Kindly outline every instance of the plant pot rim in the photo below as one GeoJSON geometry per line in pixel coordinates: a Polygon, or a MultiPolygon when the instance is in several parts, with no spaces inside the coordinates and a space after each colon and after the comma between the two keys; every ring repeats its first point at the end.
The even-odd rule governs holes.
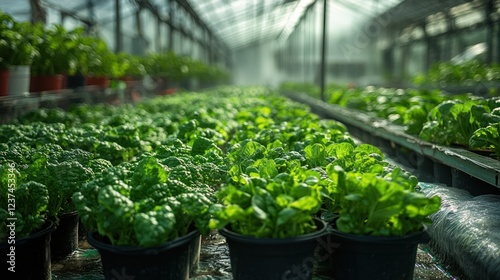
{"type": "Polygon", "coordinates": [[[90,245],[99,250],[110,252],[115,252],[119,251],[122,255],[135,255],[139,253],[146,255],[156,255],[162,252],[178,246],[200,235],[200,232],[196,229],[195,229],[184,235],[168,241],[160,245],[151,247],[132,246],[122,245],[113,245],[104,237],[98,234],[98,232],[94,230],[90,230],[87,235],[87,240],[90,245]]]}
{"type": "Polygon", "coordinates": [[[229,237],[233,240],[243,241],[247,243],[264,244],[262,243],[277,244],[281,244],[279,243],[287,244],[295,242],[302,242],[302,241],[320,237],[328,234],[327,227],[327,223],[320,219],[314,218],[313,219],[318,227],[316,230],[310,233],[292,237],[280,238],[265,238],[257,237],[249,235],[244,235],[233,231],[227,228],[225,228],[218,230],[219,234],[225,237],[229,237]]]}
{"type": "MultiPolygon", "coordinates": [[[[56,228],[56,224],[52,221],[48,219],[47,219],[40,229],[36,231],[25,237],[20,238],[16,238],[15,243],[16,246],[18,246],[30,241],[30,240],[40,238],[45,236],[48,234],[52,233],[56,228]]],[[[0,243],[0,247],[7,247],[12,246],[5,241],[7,240],[2,240],[0,243]]]]}
{"type": "Polygon", "coordinates": [[[74,210],[76,211],[64,212],[62,212],[58,213],[57,217],[59,217],[74,216],[78,215],[78,211],[74,210]]]}
{"type": "Polygon", "coordinates": [[[341,232],[334,225],[329,229],[330,233],[334,235],[336,238],[353,240],[354,241],[363,243],[374,243],[385,244],[406,243],[404,244],[413,243],[422,243],[428,241],[429,238],[427,230],[427,227],[424,223],[420,231],[410,233],[403,236],[383,236],[367,235],[363,235],[341,232]]]}

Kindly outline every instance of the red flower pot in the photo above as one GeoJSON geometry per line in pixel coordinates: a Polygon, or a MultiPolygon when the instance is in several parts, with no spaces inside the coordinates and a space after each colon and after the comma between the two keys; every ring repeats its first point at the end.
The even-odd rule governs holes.
{"type": "Polygon", "coordinates": [[[86,82],[85,82],[87,86],[99,86],[105,88],[107,88],[109,85],[110,80],[106,77],[101,77],[90,76],[86,77],[86,82]]]}
{"type": "Polygon", "coordinates": [[[31,77],[30,86],[30,92],[52,91],[60,90],[63,89],[63,82],[64,76],[60,74],[56,74],[58,75],[46,76],[33,76],[31,77]]]}
{"type": "Polygon", "coordinates": [[[8,84],[9,74],[9,70],[5,69],[6,70],[0,70],[0,97],[3,96],[7,96],[8,94],[8,84]]]}

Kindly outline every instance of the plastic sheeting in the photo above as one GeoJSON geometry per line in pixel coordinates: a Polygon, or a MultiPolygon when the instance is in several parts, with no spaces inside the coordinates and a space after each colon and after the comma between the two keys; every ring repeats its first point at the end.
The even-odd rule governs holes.
{"type": "Polygon", "coordinates": [[[428,196],[437,195],[442,198],[442,205],[440,211],[431,216],[433,223],[429,228],[429,234],[432,239],[432,243],[439,252],[443,254],[447,261],[451,260],[457,264],[466,276],[472,279],[500,279],[500,196],[492,195],[471,196],[468,192],[460,189],[439,185],[420,183],[421,191],[428,196]]]}

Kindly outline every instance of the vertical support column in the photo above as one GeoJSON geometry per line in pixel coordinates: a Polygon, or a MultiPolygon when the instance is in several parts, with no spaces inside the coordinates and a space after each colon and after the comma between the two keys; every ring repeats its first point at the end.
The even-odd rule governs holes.
{"type": "Polygon", "coordinates": [[[174,13],[173,8],[174,10],[174,7],[173,0],[167,0],[167,5],[169,5],[169,19],[170,23],[169,28],[170,28],[169,37],[168,47],[169,51],[173,51],[174,49],[174,35],[175,29],[173,25],[174,25],[173,19],[174,13]]]}
{"type": "Polygon", "coordinates": [[[322,37],[321,58],[320,80],[321,96],[321,100],[325,102],[325,88],[326,70],[325,72],[326,66],[326,45],[327,37],[326,39],[327,17],[327,10],[328,0],[324,0],[323,3],[323,20],[322,37]]]}
{"type": "Polygon", "coordinates": [[[63,27],[64,26],[64,22],[66,18],[66,13],[62,11],[60,11],[60,23],[63,27]]]}
{"type": "Polygon", "coordinates": [[[401,82],[400,83],[404,82],[407,78],[408,71],[409,59],[411,56],[411,44],[407,43],[406,43],[400,47],[402,48],[401,55],[401,68],[400,75],[397,82],[401,82]]]}
{"type": "MultiPolygon", "coordinates": [[[[213,40],[212,36],[214,36],[210,33],[207,33],[208,38],[206,39],[208,40],[206,46],[207,47],[208,61],[209,64],[217,64],[218,62],[215,58],[215,53],[214,55],[216,48],[214,44],[215,44],[214,38],[213,40]]],[[[208,30],[206,31],[208,32],[208,30]]]]}
{"type": "Polygon", "coordinates": [[[495,6],[494,0],[489,0],[486,4],[485,12],[486,22],[487,36],[486,34],[487,51],[486,60],[485,62],[489,65],[493,63],[493,59],[494,45],[493,40],[494,28],[494,24],[491,15],[494,11],[494,4],[495,6]]]}
{"type": "Polygon", "coordinates": [[[496,41],[495,45],[496,45],[494,49],[496,50],[495,57],[494,61],[497,63],[500,63],[500,49],[499,51],[500,45],[500,23],[496,22],[495,25],[495,29],[494,29],[496,33],[496,41]]]}
{"type": "Polygon", "coordinates": [[[452,49],[453,43],[452,45],[453,36],[455,33],[455,19],[450,14],[448,10],[445,14],[447,23],[447,33],[445,36],[445,49],[448,50],[444,53],[445,57],[443,57],[443,60],[450,60],[453,56],[452,49]]]}
{"type": "Polygon", "coordinates": [[[46,14],[46,10],[42,7],[41,2],[41,0],[30,0],[31,10],[31,21],[32,23],[41,22],[45,24],[47,15],[46,14]]]}
{"type": "Polygon", "coordinates": [[[307,82],[306,77],[306,72],[307,74],[306,67],[306,63],[307,59],[306,58],[307,50],[306,45],[307,47],[307,33],[306,26],[305,17],[303,17],[304,20],[300,22],[300,25],[302,37],[303,38],[301,43],[302,47],[302,61],[301,65],[302,73],[302,81],[303,83],[307,82]]]}
{"type": "Polygon", "coordinates": [[[161,46],[161,24],[162,22],[160,17],[158,15],[157,17],[157,26],[156,43],[156,51],[159,52],[160,52],[162,47],[161,46]]]}
{"type": "MultiPolygon", "coordinates": [[[[94,20],[95,18],[94,4],[93,1],[89,0],[87,2],[88,15],[90,19],[94,20]]],[[[90,33],[90,26],[87,26],[86,28],[86,32],[89,33],[90,33]]]]}
{"type": "Polygon", "coordinates": [[[315,60],[316,58],[314,54],[314,50],[316,49],[315,39],[316,41],[316,35],[314,27],[314,20],[315,22],[314,15],[316,14],[314,11],[314,6],[311,10],[308,23],[309,27],[309,60],[308,70],[309,76],[309,82],[312,83],[314,82],[314,77],[315,76],[311,77],[311,73],[313,73],[315,67],[313,66],[316,64],[315,60]]]}
{"type": "Polygon", "coordinates": [[[424,33],[424,38],[426,50],[426,64],[425,66],[426,70],[430,69],[430,68],[434,62],[434,57],[433,59],[434,51],[432,40],[427,33],[426,24],[424,21],[421,26],[422,29],[424,33]]]}
{"type": "Polygon", "coordinates": [[[123,44],[121,30],[121,8],[120,1],[122,0],[115,0],[115,38],[116,42],[115,48],[115,52],[119,52],[122,51],[122,46],[123,44]]]}

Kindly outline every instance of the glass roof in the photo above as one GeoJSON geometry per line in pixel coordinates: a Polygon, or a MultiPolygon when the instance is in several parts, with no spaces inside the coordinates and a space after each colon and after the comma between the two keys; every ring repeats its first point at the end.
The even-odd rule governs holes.
{"type": "MultiPolygon", "coordinates": [[[[211,29],[220,38],[232,49],[260,42],[269,39],[286,38],[293,30],[310,5],[315,4],[319,0],[189,0],[194,9],[211,29]]],[[[373,17],[388,10],[403,1],[401,0],[344,0],[330,1],[326,0],[330,6],[339,5],[345,6],[355,13],[360,13],[364,16],[373,17]]],[[[329,16],[335,16],[336,9],[330,9],[329,16]]]]}
{"type": "Polygon", "coordinates": [[[314,0],[298,0],[294,1],[284,0],[223,0],[190,0],[191,5],[213,32],[231,48],[235,48],[254,43],[271,38],[278,38],[285,31],[287,26],[295,26],[295,25],[308,7],[316,1],[314,0]]]}
{"type": "MultiPolygon", "coordinates": [[[[122,6],[122,16],[126,17],[133,14],[139,4],[148,3],[167,19],[168,15],[168,3],[172,1],[177,2],[187,2],[212,32],[231,49],[234,49],[272,39],[285,39],[294,29],[308,8],[318,2],[322,5],[321,0],[172,0],[168,1],[162,0],[121,0],[122,6]]],[[[113,21],[115,0],[41,0],[42,4],[54,10],[61,10],[69,12],[85,20],[95,20],[99,23],[113,21]]],[[[344,12],[351,9],[353,16],[375,17],[405,0],[326,0],[329,5],[329,17],[349,19],[349,15],[344,12]]],[[[29,0],[0,0],[0,9],[13,15],[17,18],[23,20],[30,20],[30,7],[29,0]]],[[[48,13],[48,22],[57,22],[60,18],[60,13],[48,13]]],[[[174,18],[180,16],[174,14],[174,18]]],[[[185,23],[185,19],[180,22],[185,23]]]]}

